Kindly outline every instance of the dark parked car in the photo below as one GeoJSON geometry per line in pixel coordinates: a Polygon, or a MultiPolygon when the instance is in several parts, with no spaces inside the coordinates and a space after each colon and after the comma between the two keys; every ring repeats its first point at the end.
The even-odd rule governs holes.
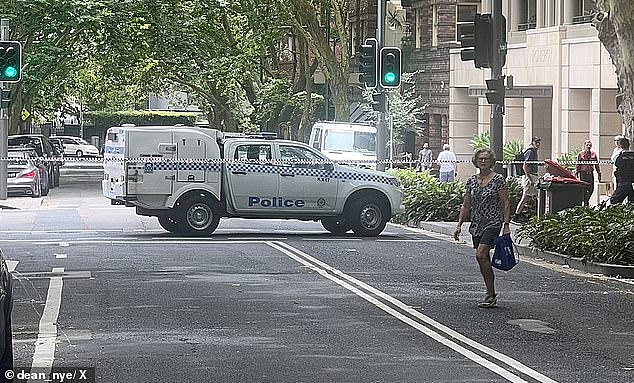
{"type": "Polygon", "coordinates": [[[0,248],[0,377],[5,378],[5,371],[9,369],[13,369],[13,355],[12,332],[11,322],[12,304],[12,278],[6,263],[4,255],[0,248]]]}
{"type": "Polygon", "coordinates": [[[46,136],[34,134],[26,134],[24,135],[14,135],[8,137],[8,146],[11,148],[33,148],[39,157],[41,157],[47,169],[49,178],[49,189],[59,185],[60,172],[60,168],[63,160],[62,155],[50,142],[46,136]]]}

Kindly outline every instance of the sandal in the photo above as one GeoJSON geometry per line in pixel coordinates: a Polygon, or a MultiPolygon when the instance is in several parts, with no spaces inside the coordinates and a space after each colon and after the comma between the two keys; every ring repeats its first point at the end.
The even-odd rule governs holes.
{"type": "Polygon", "coordinates": [[[497,294],[490,296],[486,296],[485,300],[479,303],[478,306],[478,307],[483,308],[491,308],[496,306],[497,304],[497,294]]]}

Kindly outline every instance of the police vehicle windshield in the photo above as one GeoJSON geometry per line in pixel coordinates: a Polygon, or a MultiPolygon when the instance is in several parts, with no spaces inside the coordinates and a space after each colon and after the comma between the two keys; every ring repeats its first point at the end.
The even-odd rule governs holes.
{"type": "Polygon", "coordinates": [[[326,131],[325,137],[324,148],[326,150],[352,151],[365,152],[369,152],[374,153],[376,150],[376,134],[369,132],[337,131],[326,131]]]}

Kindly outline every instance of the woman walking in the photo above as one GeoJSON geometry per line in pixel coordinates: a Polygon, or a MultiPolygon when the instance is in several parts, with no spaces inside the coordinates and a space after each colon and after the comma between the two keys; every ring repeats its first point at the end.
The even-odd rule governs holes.
{"type": "Polygon", "coordinates": [[[495,173],[492,169],[496,162],[495,154],[489,149],[480,149],[475,152],[472,161],[479,172],[469,178],[465,183],[466,192],[460,212],[456,229],[453,236],[458,241],[463,221],[470,217],[471,223],[469,229],[473,241],[473,245],[476,250],[476,258],[486,286],[486,297],[478,306],[482,308],[489,308],[497,305],[497,296],[494,283],[494,274],[491,266],[490,251],[494,244],[495,239],[499,234],[501,230],[503,234],[510,234],[510,207],[505,179],[501,174],[495,173]]]}

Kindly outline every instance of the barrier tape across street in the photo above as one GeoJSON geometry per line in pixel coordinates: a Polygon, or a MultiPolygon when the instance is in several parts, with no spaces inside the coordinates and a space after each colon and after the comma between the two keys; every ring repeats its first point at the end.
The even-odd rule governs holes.
{"type": "MultiPolygon", "coordinates": [[[[227,159],[191,158],[138,157],[130,158],[81,158],[69,157],[59,158],[35,157],[27,159],[14,157],[0,158],[0,161],[16,162],[50,162],[81,163],[133,162],[163,162],[186,163],[211,163],[215,164],[254,163],[259,163],[285,165],[317,165],[331,163],[358,165],[359,164],[407,164],[413,167],[421,163],[419,161],[407,160],[326,160],[322,161],[314,160],[308,161],[286,160],[275,160],[227,159]]],[[[561,165],[612,165],[614,162],[610,160],[599,160],[597,161],[569,161],[555,162],[561,165]]],[[[543,165],[544,161],[497,161],[498,164],[506,165],[521,164],[532,164],[543,165]]],[[[423,162],[424,165],[431,165],[447,163],[473,163],[469,158],[464,160],[448,161],[440,161],[434,160],[430,162],[423,162]]]]}

